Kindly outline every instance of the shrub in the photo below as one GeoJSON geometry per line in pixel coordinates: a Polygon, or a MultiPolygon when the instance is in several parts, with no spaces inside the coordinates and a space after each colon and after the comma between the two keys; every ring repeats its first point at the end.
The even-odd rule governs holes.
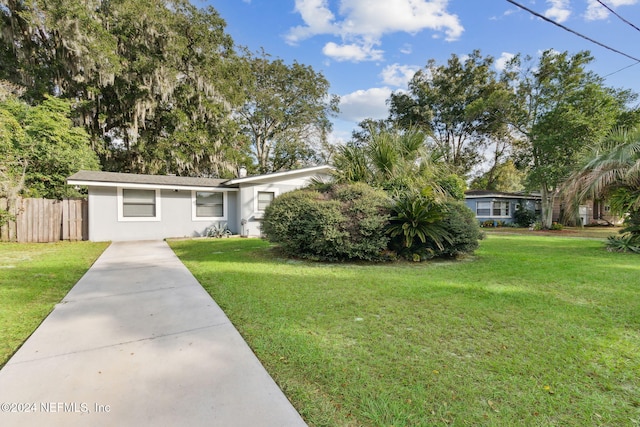
{"type": "Polygon", "coordinates": [[[607,248],[610,252],[631,252],[640,253],[640,240],[634,236],[630,234],[627,234],[619,236],[609,236],[606,244],[607,248]]]}
{"type": "Polygon", "coordinates": [[[211,226],[207,227],[203,233],[205,237],[211,237],[215,238],[230,237],[232,234],[226,223],[219,223],[211,226]]]}
{"type": "Polygon", "coordinates": [[[5,225],[11,221],[15,221],[16,217],[13,215],[8,211],[4,209],[0,208],[0,227],[4,226],[5,225]]]}
{"type": "Polygon", "coordinates": [[[463,201],[465,196],[466,185],[464,180],[457,175],[452,174],[438,180],[438,183],[447,194],[456,200],[463,201]]]}
{"type": "Polygon", "coordinates": [[[516,209],[514,213],[514,219],[515,223],[521,227],[525,228],[529,227],[536,222],[537,218],[535,212],[524,208],[521,206],[516,209]]]}
{"type": "Polygon", "coordinates": [[[479,226],[473,211],[466,206],[463,202],[448,202],[444,204],[444,209],[446,213],[442,224],[444,228],[450,236],[450,240],[445,241],[442,249],[433,248],[436,256],[449,257],[456,257],[461,255],[473,253],[479,247],[479,240],[483,239],[484,235],[479,226]]]}
{"type": "Polygon", "coordinates": [[[348,239],[342,249],[343,255],[347,258],[367,260],[380,259],[382,251],[387,248],[389,238],[385,232],[389,219],[388,198],[385,192],[374,189],[365,183],[354,183],[356,184],[334,186],[329,193],[334,199],[340,202],[340,209],[346,221],[341,224],[341,230],[347,233],[348,239]]]}
{"type": "Polygon", "coordinates": [[[631,252],[640,253],[640,210],[632,210],[627,216],[624,221],[625,227],[619,231],[620,235],[618,236],[609,236],[607,243],[607,248],[609,251],[622,252],[631,252]]]}
{"type": "Polygon", "coordinates": [[[451,238],[441,224],[444,217],[444,211],[441,205],[435,203],[433,199],[424,195],[408,192],[399,195],[394,202],[392,208],[392,215],[388,229],[388,233],[391,237],[390,247],[403,257],[411,259],[430,257],[431,247],[443,248],[443,242],[451,238]]]}
{"type": "Polygon", "coordinates": [[[344,185],[335,185],[320,191],[308,190],[297,190],[283,194],[273,201],[265,211],[262,230],[268,240],[278,244],[287,255],[317,260],[333,261],[350,259],[373,260],[381,259],[389,239],[384,233],[388,220],[387,198],[385,193],[374,189],[363,183],[344,185]]]}
{"type": "Polygon", "coordinates": [[[633,236],[633,238],[640,242],[640,209],[633,209],[628,213],[623,222],[624,228],[620,230],[620,234],[633,236]]]}

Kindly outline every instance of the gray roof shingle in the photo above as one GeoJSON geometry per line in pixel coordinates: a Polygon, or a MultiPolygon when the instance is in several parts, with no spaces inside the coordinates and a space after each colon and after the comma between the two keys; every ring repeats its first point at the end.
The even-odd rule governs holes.
{"type": "Polygon", "coordinates": [[[107,182],[127,184],[140,184],[163,185],[193,187],[215,187],[222,186],[226,179],[203,178],[197,177],[187,177],[163,175],[150,175],[96,171],[80,171],[67,178],[70,181],[107,182]]]}

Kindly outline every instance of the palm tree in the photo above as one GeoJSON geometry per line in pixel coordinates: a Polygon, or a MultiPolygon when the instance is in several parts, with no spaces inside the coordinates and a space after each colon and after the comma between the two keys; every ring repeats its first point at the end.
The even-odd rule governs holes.
{"type": "Polygon", "coordinates": [[[626,227],[620,232],[624,235],[617,239],[610,239],[610,243],[617,244],[624,240],[632,246],[640,247],[640,126],[630,130],[617,129],[599,143],[584,152],[583,167],[571,176],[564,191],[575,204],[588,199],[608,198],[612,209],[615,213],[627,215],[625,222],[626,227]]]}
{"type": "Polygon", "coordinates": [[[337,182],[365,182],[372,186],[382,188],[388,191],[403,191],[409,189],[421,191],[425,188],[429,188],[437,196],[444,196],[444,192],[437,179],[447,177],[450,173],[446,164],[440,161],[436,154],[428,150],[425,143],[426,136],[423,132],[412,130],[403,132],[372,131],[371,136],[365,145],[345,145],[338,150],[334,160],[336,178],[337,182]]]}

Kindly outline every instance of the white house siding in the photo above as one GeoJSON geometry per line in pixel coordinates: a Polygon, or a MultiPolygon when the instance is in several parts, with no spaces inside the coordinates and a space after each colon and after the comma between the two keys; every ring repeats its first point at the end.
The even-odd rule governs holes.
{"type": "MultiPolygon", "coordinates": [[[[117,187],[93,187],[89,186],[89,240],[94,241],[109,241],[150,240],[174,237],[192,237],[201,235],[207,227],[223,221],[200,220],[196,221],[192,220],[192,200],[191,191],[181,190],[177,191],[164,189],[160,190],[160,221],[118,221],[118,206],[117,187]]],[[[227,192],[227,219],[236,217],[236,192],[227,192]]],[[[234,233],[239,232],[235,221],[229,221],[229,226],[234,233]]]]}
{"type": "Polygon", "coordinates": [[[305,187],[310,184],[311,178],[305,177],[285,180],[281,180],[269,182],[265,179],[263,183],[240,184],[238,203],[237,201],[239,215],[236,216],[240,221],[245,220],[246,224],[240,227],[240,233],[250,236],[261,236],[262,212],[258,211],[257,204],[257,192],[261,191],[270,192],[274,192],[276,197],[286,192],[305,187]]]}

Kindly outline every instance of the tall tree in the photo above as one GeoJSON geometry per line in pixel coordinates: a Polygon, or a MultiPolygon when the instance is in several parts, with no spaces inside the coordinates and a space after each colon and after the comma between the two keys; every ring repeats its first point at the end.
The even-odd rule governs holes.
{"type": "Polygon", "coordinates": [[[85,87],[89,81],[104,83],[112,82],[114,74],[119,71],[121,65],[117,55],[117,41],[104,27],[99,17],[101,7],[108,2],[97,0],[82,1],[78,0],[5,0],[0,8],[0,77],[26,88],[26,97],[27,101],[42,100],[45,94],[59,94],[68,93],[74,95],[85,87]]]}
{"type": "Polygon", "coordinates": [[[244,73],[242,84],[247,102],[237,111],[245,133],[250,139],[260,172],[264,173],[286,168],[298,167],[307,163],[315,150],[313,144],[320,145],[326,142],[326,138],[331,126],[329,119],[330,115],[338,111],[338,97],[328,95],[329,83],[321,73],[315,72],[311,67],[295,62],[289,66],[279,59],[273,60],[263,53],[258,56],[247,53],[246,58],[249,64],[249,73],[244,73]],[[287,162],[282,162],[285,151],[287,162]]]}
{"type": "Polygon", "coordinates": [[[481,190],[492,190],[506,192],[514,192],[523,191],[525,187],[526,172],[518,170],[512,160],[508,159],[491,167],[488,171],[473,180],[471,184],[471,188],[481,190]]]}
{"type": "Polygon", "coordinates": [[[416,127],[431,135],[431,142],[449,164],[453,166],[458,174],[467,175],[482,159],[481,150],[485,147],[496,127],[499,117],[491,113],[497,108],[491,104],[502,98],[496,97],[496,93],[507,89],[492,69],[494,60],[491,56],[483,57],[477,49],[466,58],[461,58],[454,54],[445,65],[438,65],[434,59],[430,60],[424,69],[417,72],[411,80],[408,93],[397,92],[392,95],[389,101],[390,109],[390,119],[402,128],[416,127]]]}
{"type": "Polygon", "coordinates": [[[85,0],[12,0],[0,12],[3,26],[0,53],[7,62],[0,69],[0,75],[26,85],[33,100],[47,93],[76,100],[82,122],[93,137],[93,144],[107,169],[137,172],[172,172],[184,175],[222,175],[232,173],[236,154],[245,150],[231,115],[233,106],[241,104],[241,93],[233,76],[239,65],[231,39],[224,31],[225,24],[214,9],[198,9],[187,0],[151,0],[146,2],[85,0]]]}
{"type": "Polygon", "coordinates": [[[508,66],[503,77],[511,82],[514,92],[513,102],[514,109],[509,119],[513,128],[520,136],[523,142],[517,154],[519,162],[527,168],[529,188],[540,190],[542,198],[542,222],[545,227],[551,227],[554,202],[559,192],[559,187],[576,165],[578,153],[581,147],[592,144],[602,138],[617,122],[625,110],[625,105],[633,97],[630,92],[613,90],[604,86],[601,78],[585,69],[592,59],[588,51],[572,55],[549,50],[543,53],[535,64],[530,58],[515,57],[508,66]]]}
{"type": "Polygon", "coordinates": [[[13,201],[19,194],[34,197],[59,198],[80,195],[74,188],[66,185],[65,181],[68,176],[80,169],[98,169],[99,165],[96,155],[91,149],[89,136],[83,128],[74,126],[70,118],[71,106],[69,101],[48,97],[40,104],[32,106],[14,97],[9,97],[0,102],[0,180],[1,196],[13,201]]]}

